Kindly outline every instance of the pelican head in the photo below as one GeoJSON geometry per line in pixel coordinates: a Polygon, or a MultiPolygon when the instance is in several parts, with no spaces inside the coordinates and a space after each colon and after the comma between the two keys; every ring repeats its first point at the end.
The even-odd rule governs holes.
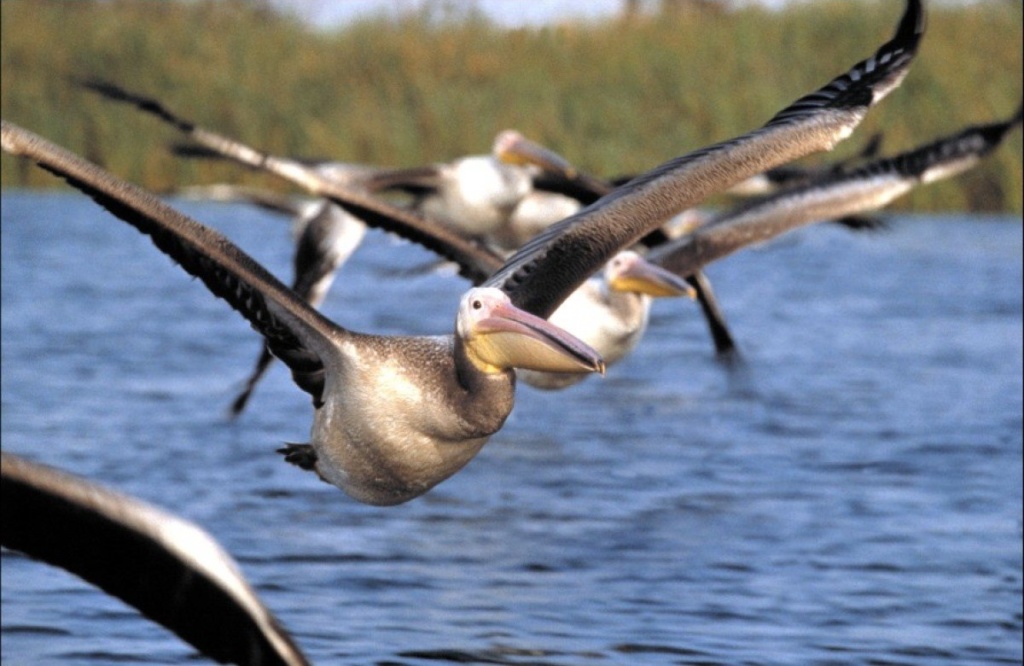
{"type": "Polygon", "coordinates": [[[516,130],[503,130],[496,138],[492,148],[492,153],[501,161],[505,163],[520,166],[535,166],[547,172],[559,173],[568,178],[574,178],[577,174],[577,170],[560,155],[526,138],[516,130]]]}
{"type": "Polygon", "coordinates": [[[575,337],[547,321],[515,307],[505,293],[495,288],[475,288],[468,291],[461,300],[456,323],[456,331],[474,365],[484,373],[493,374],[517,368],[554,372],[586,373],[597,372],[604,374],[605,364],[600,354],[575,337]]]}
{"type": "Polygon", "coordinates": [[[696,292],[683,278],[646,260],[636,252],[628,250],[617,254],[606,264],[604,275],[608,288],[613,291],[638,293],[658,297],[668,297],[687,296],[692,299],[696,297],[696,292]]]}

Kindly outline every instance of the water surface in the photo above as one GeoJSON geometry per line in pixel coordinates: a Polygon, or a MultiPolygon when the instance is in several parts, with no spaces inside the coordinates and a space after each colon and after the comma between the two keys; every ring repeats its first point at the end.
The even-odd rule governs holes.
{"type": "MultiPolygon", "coordinates": [[[[633,357],[563,393],[544,393],[522,386],[508,424],[467,468],[420,499],[394,508],[364,507],[274,453],[283,441],[306,441],[312,408],[281,366],[273,368],[241,420],[228,422],[225,410],[258,353],[258,338],[241,318],[156,250],[147,239],[76,194],[4,193],[2,205],[2,448],[108,484],[197,521],[221,541],[314,662],[322,664],[1020,664],[1022,660],[1022,228],[1020,218],[895,217],[890,232],[860,235],[821,225],[716,263],[708,270],[743,351],[745,364],[730,370],[718,364],[694,303],[658,302],[647,336],[633,357]]],[[[196,660],[192,648],[63,571],[2,551],[2,659],[5,664],[185,663],[196,660]]],[[[341,274],[323,310],[355,331],[446,334],[465,282],[451,275],[411,272],[432,258],[418,249],[373,232],[341,274]]],[[[290,277],[288,225],[245,207],[179,202],[187,212],[219,228],[280,275],[290,277]]]]}

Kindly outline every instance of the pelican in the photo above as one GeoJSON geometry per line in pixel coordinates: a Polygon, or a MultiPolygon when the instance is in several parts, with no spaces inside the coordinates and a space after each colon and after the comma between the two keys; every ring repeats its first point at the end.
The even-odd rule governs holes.
{"type": "MultiPolygon", "coordinates": [[[[580,203],[592,203],[613,191],[616,187],[607,181],[580,170],[557,153],[518,135],[510,138],[505,153],[507,159],[532,163],[542,171],[535,178],[539,189],[552,189],[550,196],[572,197],[580,203]],[[565,195],[553,193],[556,191],[569,193],[565,195]]],[[[737,346],[720,307],[709,279],[703,272],[697,271],[685,278],[700,306],[719,358],[732,361],[737,358],[737,346]]],[[[682,224],[692,228],[704,222],[703,217],[695,214],[695,209],[688,209],[679,213],[664,225],[646,235],[640,242],[644,245],[654,245],[667,241],[670,230],[682,224]]],[[[619,308],[620,313],[636,324],[641,335],[647,320],[647,311],[642,315],[632,307],[628,316],[623,304],[619,308]]],[[[590,300],[607,304],[607,298],[595,293],[590,300]]],[[[619,358],[633,348],[635,342],[620,353],[604,350],[619,358]]],[[[642,299],[636,306],[647,310],[650,306],[650,299],[642,299]]],[[[606,338],[595,333],[590,336],[582,335],[583,339],[599,340],[606,338]]],[[[619,295],[615,300],[623,302],[625,297],[619,295]]],[[[544,227],[551,226],[549,221],[544,227]]]]}
{"type": "Polygon", "coordinates": [[[493,288],[471,288],[460,301],[453,336],[387,337],[350,332],[328,320],[222,235],[186,217],[148,194],[29,132],[4,121],[3,146],[6,151],[27,156],[59,174],[154,240],[155,244],[248,319],[265,338],[273,353],[288,365],[297,384],[312,395],[315,408],[311,444],[286,448],[286,460],[315,469],[321,477],[364,503],[394,505],[416,497],[462,468],[502,424],[512,409],[516,367],[559,372],[603,372],[604,364],[596,352],[548,322],[511,306],[508,296],[493,288]]]}
{"type": "Polygon", "coordinates": [[[879,210],[916,187],[958,175],[978,165],[983,158],[995,150],[1010,132],[1021,125],[1024,118],[1024,100],[1007,120],[969,126],[960,131],[891,157],[874,160],[851,170],[825,173],[807,183],[749,203],[715,217],[696,234],[681,237],[652,249],[646,257],[649,261],[678,274],[685,274],[692,266],[719,259],[735,250],[737,236],[756,241],[767,239],[803,225],[835,217],[879,210]]]}
{"type": "Polygon", "coordinates": [[[209,534],[197,525],[142,502],[76,476],[0,451],[0,477],[3,505],[2,545],[69,571],[138,609],[145,616],[166,627],[207,656],[221,663],[303,665],[309,663],[292,639],[252,589],[234,561],[209,534]]]}
{"type": "MultiPolygon", "coordinates": [[[[186,152],[218,157],[274,175],[304,189],[312,195],[331,201],[352,213],[366,224],[396,234],[421,245],[462,266],[463,275],[469,279],[483,281],[491,272],[476,273],[478,264],[463,257],[476,257],[481,250],[480,244],[452,230],[415,215],[398,213],[395,208],[369,194],[394,187],[397,179],[404,183],[405,175],[395,176],[393,171],[372,168],[372,172],[357,170],[358,178],[349,177],[348,165],[341,162],[342,179],[333,178],[331,169],[336,163],[307,164],[302,160],[268,154],[225,136],[203,128],[171,111],[155,99],[130,92],[110,82],[90,79],[80,83],[83,87],[111,100],[128,104],[153,115],[181,132],[193,142],[186,152]]],[[[175,152],[182,152],[180,144],[175,152]]]]}
{"type": "MultiPolygon", "coordinates": [[[[317,474],[362,502],[385,505],[402,503],[422,494],[466,465],[502,425],[513,407],[516,367],[551,372],[602,372],[604,363],[594,351],[545,319],[597,269],[676,213],[748,176],[818,150],[827,150],[851,134],[870,108],[898,86],[906,75],[924,30],[924,15],[920,0],[910,0],[893,38],[847,72],[779,112],[762,128],[665,163],[540,234],[517,252],[480,287],[472,288],[461,298],[452,335],[430,337],[386,337],[351,332],[326,319],[223,236],[175,211],[154,197],[20,127],[3,121],[1,142],[6,152],[28,157],[90,195],[113,214],[150,236],[157,246],[245,317],[266,339],[275,355],[288,365],[297,384],[312,395],[315,410],[310,443],[286,447],[286,459],[317,474]]],[[[373,219],[376,205],[372,198],[358,196],[300,171],[294,175],[317,196],[325,196],[354,213],[373,219]]],[[[733,237],[738,248],[748,241],[733,237]]]]}
{"type": "Polygon", "coordinates": [[[426,217],[436,220],[469,237],[484,241],[504,250],[514,250],[537,230],[576,212],[580,207],[574,200],[561,195],[534,191],[532,183],[533,171],[538,165],[555,169],[564,167],[559,158],[536,144],[526,144],[516,130],[504,130],[495,137],[490,154],[463,157],[451,162],[381,173],[374,181],[376,192],[388,189],[404,189],[418,194],[413,208],[426,217]]]}
{"type": "MultiPolygon", "coordinates": [[[[696,291],[684,280],[648,261],[635,251],[627,250],[618,253],[605,266],[601,274],[588,280],[570,294],[548,319],[552,323],[568,331],[598,351],[609,368],[622,359],[638,345],[647,327],[652,297],[696,296],[696,291]]],[[[520,369],[516,374],[526,383],[536,388],[551,390],[566,388],[584,379],[585,375],[569,373],[540,372],[520,369]]]]}

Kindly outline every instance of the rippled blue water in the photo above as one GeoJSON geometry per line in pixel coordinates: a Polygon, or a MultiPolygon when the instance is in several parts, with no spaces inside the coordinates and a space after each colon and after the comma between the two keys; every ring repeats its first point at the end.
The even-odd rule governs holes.
{"type": "MultiPolygon", "coordinates": [[[[509,423],[465,470],[418,501],[390,509],[363,506],[280,459],[274,448],[308,435],[310,406],[280,366],[270,373],[243,419],[228,423],[224,410],[258,352],[258,340],[244,321],[154,249],[146,239],[78,194],[4,194],[2,204],[2,433],[4,449],[84,475],[182,514],[209,529],[236,557],[265,600],[317,664],[496,663],[521,664],[1021,664],[1022,657],[1022,227],[1020,218],[897,217],[890,232],[855,236],[823,225],[725,260],[709,270],[746,357],[743,367],[729,370],[716,363],[694,304],[658,302],[646,340],[628,361],[568,391],[548,394],[522,387],[509,423]]],[[[2,657],[5,664],[183,663],[195,653],[178,639],[71,576],[4,550],[2,566],[2,657]]],[[[438,274],[397,275],[395,270],[429,262],[429,254],[374,233],[340,275],[324,310],[354,330],[438,333],[450,331],[462,280],[438,274]]],[[[289,231],[281,222],[240,207],[182,202],[184,210],[221,229],[281,275],[289,273],[289,231]]]]}

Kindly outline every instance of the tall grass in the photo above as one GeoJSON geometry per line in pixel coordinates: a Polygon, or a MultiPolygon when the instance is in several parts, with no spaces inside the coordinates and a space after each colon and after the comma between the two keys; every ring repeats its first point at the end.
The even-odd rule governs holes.
{"type": "MultiPolygon", "coordinates": [[[[866,56],[891,34],[901,8],[897,2],[863,1],[796,3],[778,14],[755,6],[719,15],[703,14],[630,21],[608,19],[530,29],[505,30],[468,11],[454,17],[433,7],[402,19],[365,19],[330,32],[315,31],[295,19],[247,2],[82,2],[6,0],[0,5],[0,104],[3,116],[103,163],[118,174],[157,190],[225,179],[280,185],[229,166],[176,160],[163,147],[174,135],[140,114],[99,100],[69,84],[69,77],[99,76],[158,98],[198,122],[273,152],[388,165],[413,165],[487,151],[496,132],[511,126],[555,148],[586,168],[607,175],[637,172],[691,149],[755,128],[786,104],[866,56]]],[[[920,56],[904,86],[873,112],[856,136],[836,150],[838,155],[853,152],[872,131],[884,131],[886,152],[902,150],[973,123],[1002,118],[1014,110],[1022,95],[1022,15],[1020,2],[985,2],[963,7],[933,7],[920,56]]],[[[1022,153],[1019,133],[981,168],[955,181],[917,190],[900,205],[919,210],[1022,210],[1022,153]]],[[[3,185],[50,186],[54,180],[5,156],[1,173],[3,185]]]]}

